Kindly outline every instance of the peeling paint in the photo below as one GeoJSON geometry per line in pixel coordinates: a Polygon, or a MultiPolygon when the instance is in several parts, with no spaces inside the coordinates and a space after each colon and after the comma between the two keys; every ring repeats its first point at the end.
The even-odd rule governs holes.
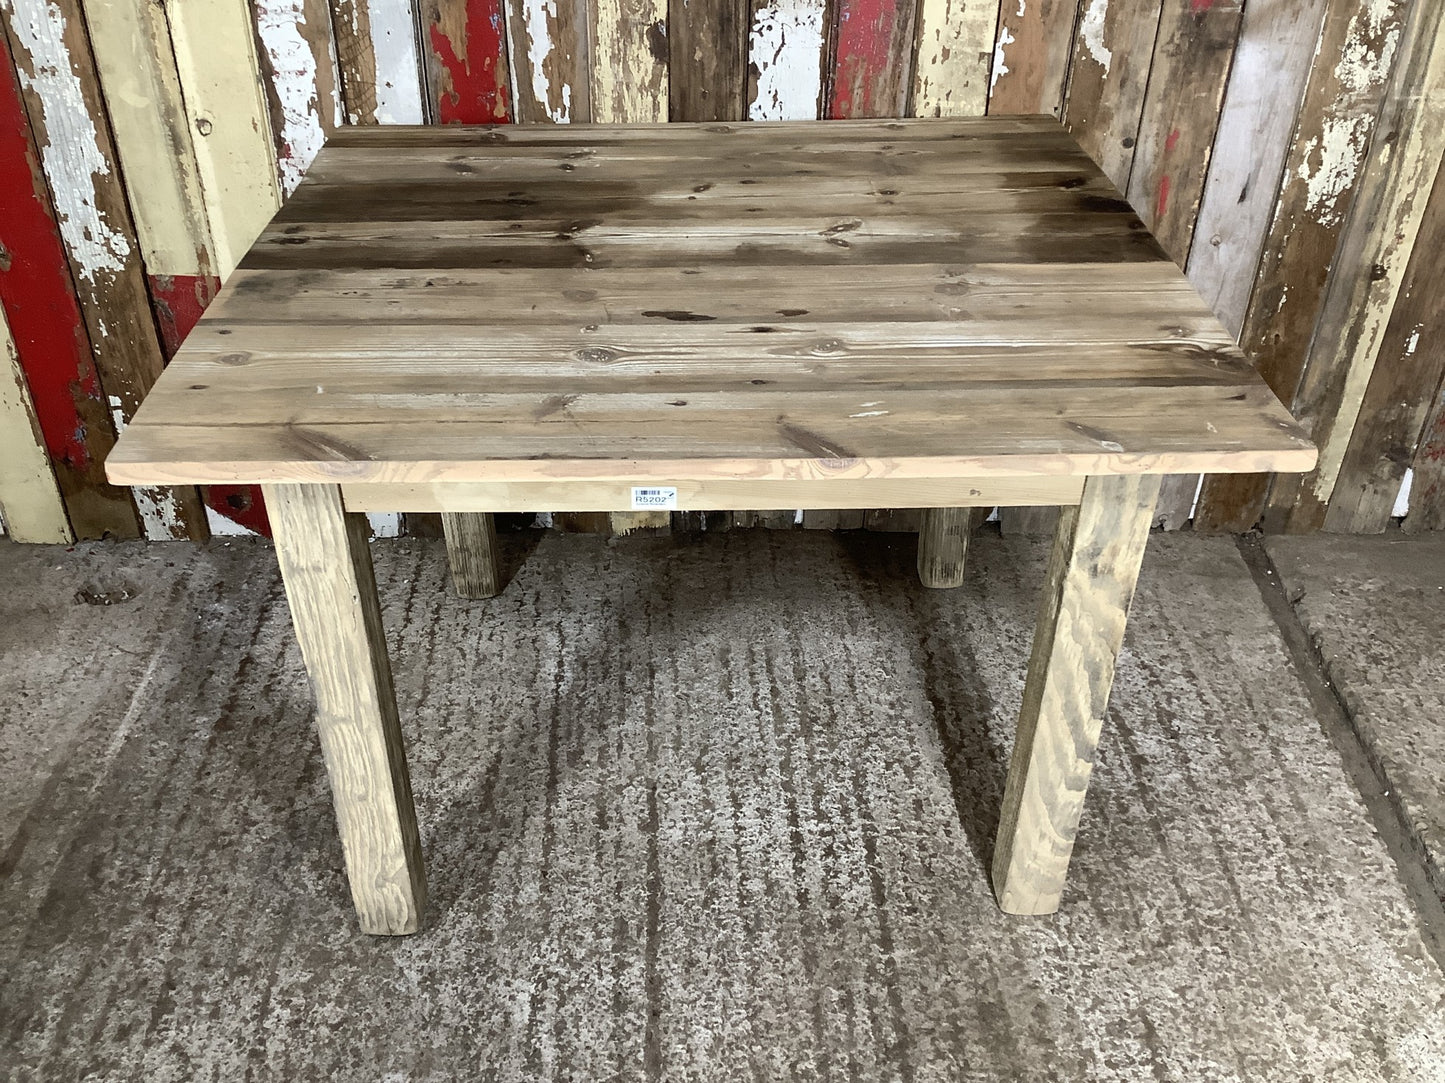
{"type": "Polygon", "coordinates": [[[1361,115],[1355,103],[1371,94],[1390,71],[1402,24],[1390,18],[1395,9],[1395,0],[1368,0],[1352,18],[1342,52],[1333,72],[1339,91],[1333,110],[1324,118],[1320,135],[1307,141],[1297,176],[1306,183],[1306,208],[1322,226],[1333,227],[1341,222],[1345,213],[1341,198],[1353,189],[1366,152],[1375,119],[1372,113],[1361,115]]]}
{"type": "MultiPolygon", "coordinates": [[[[145,536],[148,540],[159,541],[185,539],[188,535],[179,506],[171,490],[162,487],[134,486],[131,491],[145,536]]],[[[107,395],[108,405],[117,436],[123,431],[126,426],[124,404],[119,396],[107,395]]]]}
{"type": "MultiPolygon", "coordinates": [[[[994,89],[1000,77],[1011,72],[1007,66],[1005,52],[1006,46],[1014,43],[1016,39],[1007,26],[1000,26],[998,38],[995,45],[994,58],[990,81],[990,94],[994,89]]],[[[1023,3],[1019,8],[1019,16],[1023,17],[1023,3]]]]}
{"type": "Polygon", "coordinates": [[[127,238],[109,225],[96,203],[95,177],[109,175],[110,169],[101,151],[95,123],[86,107],[84,92],[65,45],[66,23],[63,13],[51,0],[4,0],[17,46],[29,59],[16,55],[19,82],[41,103],[42,117],[35,126],[46,177],[49,181],[59,231],[82,279],[93,284],[98,275],[123,271],[133,251],[127,238]]]}
{"type": "Polygon", "coordinates": [[[1089,5],[1081,20],[1079,31],[1080,38],[1093,60],[1106,71],[1110,69],[1112,62],[1112,53],[1106,44],[1104,38],[1104,30],[1109,0],[1089,0],[1089,5]]]}
{"type": "Polygon", "coordinates": [[[773,0],[756,10],[750,36],[750,56],[757,71],[755,96],[749,107],[749,118],[755,120],[816,119],[821,91],[825,4],[820,0],[773,0]]]}
{"type": "Polygon", "coordinates": [[[424,119],[413,4],[408,0],[370,0],[368,7],[371,39],[375,57],[376,83],[376,120],[383,124],[420,124],[424,119]]]}
{"type": "Polygon", "coordinates": [[[557,0],[521,0],[528,60],[531,76],[531,93],[536,102],[543,104],[548,119],[556,123],[567,123],[571,121],[571,87],[564,82],[560,87],[560,94],[554,92],[553,82],[549,77],[548,61],[555,49],[550,29],[558,19],[557,0]]]}
{"type": "Polygon", "coordinates": [[[463,25],[455,28],[435,21],[428,28],[428,39],[437,63],[446,77],[437,89],[438,120],[444,124],[506,123],[510,118],[509,91],[510,79],[505,69],[506,46],[502,15],[498,0],[466,0],[463,25]]]}
{"type": "Polygon", "coordinates": [[[326,135],[321,119],[318,100],[318,73],[316,59],[304,32],[306,14],[303,0],[254,0],[260,41],[270,60],[273,76],[273,85],[281,107],[278,165],[282,195],[290,196],[324,143],[326,135]]]}

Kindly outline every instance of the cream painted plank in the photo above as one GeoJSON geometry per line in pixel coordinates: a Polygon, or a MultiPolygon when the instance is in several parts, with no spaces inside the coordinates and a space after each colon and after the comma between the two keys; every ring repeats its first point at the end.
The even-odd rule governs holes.
{"type": "Polygon", "coordinates": [[[1058,909],[1112,684],[1115,664],[1147,539],[1159,486],[1158,477],[1102,477],[1086,481],[1080,505],[1066,508],[1060,517],[1040,605],[1015,744],[1008,773],[993,862],[993,881],[1000,908],[1012,914],[1051,914],[1058,909]]]}
{"type": "Polygon", "coordinates": [[[0,310],[0,418],[0,514],[9,537],[18,542],[69,544],[74,538],[46,451],[4,312],[0,310]]]}
{"type": "Polygon", "coordinates": [[[748,117],[752,120],[780,121],[817,119],[822,105],[822,75],[826,52],[827,0],[753,0],[748,48],[749,62],[748,117]]]}
{"type": "MultiPolygon", "coordinates": [[[[672,477],[646,483],[651,487],[665,486],[677,489],[678,511],[710,511],[734,509],[791,510],[796,508],[826,510],[852,506],[853,501],[875,502],[887,507],[992,506],[1005,495],[1014,503],[1053,505],[1076,503],[1083,488],[1081,477],[1039,477],[1003,479],[952,477],[913,479],[874,478],[806,480],[763,480],[720,478],[693,480],[672,477]]],[[[626,481],[599,481],[402,484],[342,484],[347,507],[363,511],[440,512],[520,512],[553,511],[611,512],[631,507],[631,485],[626,481]]]]}
{"type": "Polygon", "coordinates": [[[913,114],[920,117],[973,116],[983,115],[987,106],[990,82],[989,78],[999,6],[998,0],[921,0],[918,39],[914,77],[913,114]]]}
{"type": "Polygon", "coordinates": [[[281,204],[270,121],[255,50],[255,33],[246,0],[170,0],[167,7],[186,112],[192,130],[201,183],[216,250],[217,272],[224,280],[231,272],[281,204]]]}
{"type": "Polygon", "coordinates": [[[163,7],[149,0],[82,0],[118,155],[130,192],[145,194],[130,201],[146,271],[152,275],[214,275],[210,226],[203,197],[191,126],[187,120],[169,26],[163,7]]]}
{"type": "Polygon", "coordinates": [[[616,0],[594,6],[592,81],[593,121],[600,123],[641,123],[666,122],[668,113],[668,83],[666,26],[667,0],[616,0]]]}
{"type": "Polygon", "coordinates": [[[366,517],[346,511],[336,486],[267,485],[264,494],[295,631],[317,701],[316,723],[327,768],[353,899],[362,931],[383,936],[418,932],[427,896],[420,841],[368,542],[366,517]]]}

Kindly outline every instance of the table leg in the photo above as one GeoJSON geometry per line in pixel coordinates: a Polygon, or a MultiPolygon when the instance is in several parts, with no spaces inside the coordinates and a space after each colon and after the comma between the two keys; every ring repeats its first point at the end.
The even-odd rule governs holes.
{"type": "Polygon", "coordinates": [[[354,902],[364,933],[401,934],[418,931],[426,893],[419,838],[367,537],[366,516],[345,513],[339,488],[332,485],[271,484],[263,488],[295,631],[317,700],[316,720],[329,778],[354,902]]]}
{"type": "Polygon", "coordinates": [[[1058,908],[1113,678],[1115,664],[1160,485],[1159,476],[1093,476],[1086,481],[1080,505],[1063,509],[1057,529],[1040,607],[992,864],[994,885],[1000,908],[1013,914],[1049,914],[1058,908]]]}
{"type": "Polygon", "coordinates": [[[923,510],[918,537],[917,569],[921,584],[931,588],[953,588],[961,585],[964,577],[966,553],[969,539],[986,513],[986,509],[970,508],[929,508],[923,510]]]}
{"type": "Polygon", "coordinates": [[[454,589],[462,598],[477,599],[492,597],[500,593],[500,577],[497,560],[494,516],[489,513],[460,513],[442,512],[442,519],[454,589]]]}

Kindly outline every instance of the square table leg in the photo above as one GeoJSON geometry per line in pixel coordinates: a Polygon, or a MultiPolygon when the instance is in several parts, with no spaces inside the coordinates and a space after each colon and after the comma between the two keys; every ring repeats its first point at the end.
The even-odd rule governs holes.
{"type": "Polygon", "coordinates": [[[1086,481],[1080,505],[1064,508],[1058,524],[1041,602],[997,836],[992,870],[997,901],[1004,911],[1016,914],[1049,914],[1058,908],[1112,683],[1112,679],[1160,485],[1159,476],[1093,476],[1086,481]]]}
{"type": "Polygon", "coordinates": [[[960,586],[964,578],[966,556],[969,539],[987,513],[985,508],[923,508],[918,538],[917,569],[922,586],[933,588],[951,588],[960,586]]]}
{"type": "Polygon", "coordinates": [[[369,549],[365,515],[345,512],[340,489],[333,485],[271,484],[263,488],[295,631],[317,700],[316,720],[331,787],[353,900],[364,933],[401,934],[418,931],[426,893],[420,842],[369,549]]]}
{"type": "Polygon", "coordinates": [[[471,599],[489,598],[499,594],[501,583],[497,559],[494,517],[491,513],[464,513],[442,512],[442,520],[454,588],[461,597],[471,599]]]}

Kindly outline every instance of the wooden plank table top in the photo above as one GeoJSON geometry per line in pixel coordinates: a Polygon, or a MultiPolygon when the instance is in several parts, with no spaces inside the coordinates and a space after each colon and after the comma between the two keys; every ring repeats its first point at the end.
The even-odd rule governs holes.
{"type": "Polygon", "coordinates": [[[1118,192],[1051,117],[634,127],[345,128],[333,137],[150,392],[106,463],[115,483],[261,483],[296,632],[311,680],[354,904],[364,931],[393,934],[420,929],[427,888],[363,511],[441,511],[457,591],[475,599],[500,591],[490,511],[634,510],[659,493],[680,510],[923,507],[918,566],[926,586],[958,585],[975,507],[1060,505],[991,866],[999,905],[1012,914],[1048,914],[1059,906],[1127,615],[1164,474],[1310,470],[1316,451],[1118,192]]]}
{"type": "Polygon", "coordinates": [[[1051,117],[613,127],[356,127],[337,132],[155,385],[107,462],[116,483],[541,481],[998,477],[1309,470],[1315,450],[1116,190],[1051,117]]]}

